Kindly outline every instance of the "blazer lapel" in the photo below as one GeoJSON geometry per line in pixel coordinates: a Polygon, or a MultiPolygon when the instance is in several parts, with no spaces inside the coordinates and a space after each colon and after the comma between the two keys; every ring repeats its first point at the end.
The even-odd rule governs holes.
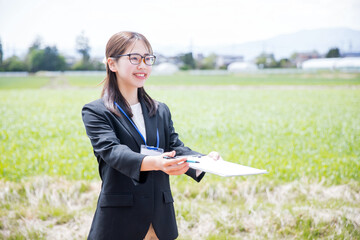
{"type": "Polygon", "coordinates": [[[149,116],[149,112],[144,102],[141,100],[142,113],[143,113],[146,131],[146,142],[148,146],[155,146],[156,148],[157,142],[157,120],[156,113],[154,116],[150,117],[149,116]]]}
{"type": "Polygon", "coordinates": [[[120,110],[121,117],[117,116],[120,122],[123,126],[129,133],[134,139],[140,148],[141,146],[145,144],[142,138],[137,131],[130,121],[127,118],[120,110]]]}

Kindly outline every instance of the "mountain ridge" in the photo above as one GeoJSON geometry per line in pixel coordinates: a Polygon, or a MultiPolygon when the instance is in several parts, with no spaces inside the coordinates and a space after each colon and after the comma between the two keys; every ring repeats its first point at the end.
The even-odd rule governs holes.
{"type": "Polygon", "coordinates": [[[268,53],[273,53],[276,59],[285,58],[289,58],[293,52],[307,52],[316,51],[321,54],[326,54],[329,49],[335,47],[339,48],[341,52],[360,52],[360,30],[356,30],[348,28],[340,28],[325,28],[309,30],[303,30],[293,33],[283,34],[267,39],[236,44],[228,45],[223,45],[216,47],[217,51],[212,51],[208,48],[203,48],[198,50],[205,52],[209,52],[210,51],[219,54],[243,55],[246,60],[251,60],[263,52],[268,53]]]}

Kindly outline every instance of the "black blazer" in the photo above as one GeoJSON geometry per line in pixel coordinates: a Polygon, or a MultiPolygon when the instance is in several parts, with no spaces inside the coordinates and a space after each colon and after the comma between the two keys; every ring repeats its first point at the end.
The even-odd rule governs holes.
{"type": "MultiPolygon", "coordinates": [[[[99,165],[99,173],[102,181],[102,185],[95,214],[93,220],[88,239],[120,239],[141,240],[145,237],[151,222],[159,239],[175,239],[178,235],[172,196],[169,180],[169,175],[161,171],[140,171],[142,161],[145,155],[140,154],[140,146],[144,144],[141,137],[125,116],[120,117],[107,110],[101,98],[84,106],[82,110],[82,116],[85,127],[99,165]]],[[[175,150],[177,155],[199,154],[187,147],[180,141],[174,129],[169,109],[164,103],[159,103],[157,112],[155,116],[149,117],[148,110],[143,101],[140,101],[144,118],[148,146],[156,146],[156,130],[158,129],[160,138],[159,146],[166,152],[175,150]]],[[[197,178],[195,169],[189,169],[186,174],[199,182],[205,174],[203,173],[197,178]]]]}

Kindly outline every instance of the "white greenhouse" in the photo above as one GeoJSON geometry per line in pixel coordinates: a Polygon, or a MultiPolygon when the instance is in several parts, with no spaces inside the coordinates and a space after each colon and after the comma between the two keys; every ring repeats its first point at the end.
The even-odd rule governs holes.
{"type": "Polygon", "coordinates": [[[346,58],[329,58],[311,59],[303,62],[302,64],[302,68],[305,69],[314,69],[335,70],[344,70],[359,69],[360,71],[360,58],[354,57],[350,57],[346,58]]]}
{"type": "Polygon", "coordinates": [[[252,71],[256,71],[258,68],[256,64],[249,62],[234,62],[230,64],[229,64],[227,68],[228,71],[232,73],[243,72],[252,71]]]}

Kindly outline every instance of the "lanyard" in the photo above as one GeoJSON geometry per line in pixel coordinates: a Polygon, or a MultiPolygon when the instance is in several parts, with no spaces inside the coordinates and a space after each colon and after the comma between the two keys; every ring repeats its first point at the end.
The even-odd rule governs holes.
{"type": "Polygon", "coordinates": [[[114,102],[117,107],[125,116],[130,122],[139,134],[143,140],[145,145],[148,149],[155,150],[157,150],[159,147],[159,133],[157,128],[157,145],[158,146],[154,147],[147,146],[146,141],[144,137],[141,133],[140,131],[135,124],[131,119],[119,105],[115,102],[114,102]]]}

